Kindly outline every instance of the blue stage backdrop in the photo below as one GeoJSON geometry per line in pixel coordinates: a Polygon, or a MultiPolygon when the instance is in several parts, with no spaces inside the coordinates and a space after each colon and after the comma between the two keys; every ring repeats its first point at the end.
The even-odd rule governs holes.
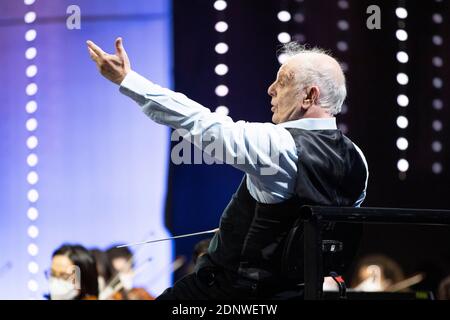
{"type": "MultiPolygon", "coordinates": [[[[114,243],[132,242],[168,236],[168,232],[164,227],[164,208],[169,150],[169,129],[151,122],[133,101],[119,93],[118,87],[102,78],[88,55],[85,42],[90,38],[111,53],[114,49],[113,44],[116,36],[122,36],[134,69],[163,86],[171,87],[171,7],[169,0],[107,0],[35,0],[1,0],[0,5],[0,36],[2,40],[0,84],[0,298],[42,298],[48,291],[44,270],[49,269],[52,250],[64,243],[79,243],[90,248],[97,247],[103,249],[114,243]],[[81,10],[81,29],[69,30],[66,26],[68,5],[77,5],[81,10]]],[[[167,242],[156,245],[136,248],[137,268],[151,258],[134,281],[156,295],[171,284],[172,243],[167,242]]]]}

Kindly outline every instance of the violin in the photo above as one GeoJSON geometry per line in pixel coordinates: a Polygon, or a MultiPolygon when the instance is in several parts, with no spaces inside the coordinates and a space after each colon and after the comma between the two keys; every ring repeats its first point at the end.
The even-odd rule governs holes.
{"type": "Polygon", "coordinates": [[[126,292],[123,290],[116,292],[111,296],[111,300],[155,300],[155,297],[154,297],[150,294],[143,288],[134,288],[126,292]]]}

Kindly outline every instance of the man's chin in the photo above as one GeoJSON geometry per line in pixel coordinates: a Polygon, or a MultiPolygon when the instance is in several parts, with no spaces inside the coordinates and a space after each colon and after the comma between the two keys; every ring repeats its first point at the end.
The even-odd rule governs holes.
{"type": "Polygon", "coordinates": [[[278,124],[279,122],[279,118],[276,114],[275,112],[272,116],[272,121],[274,124],[278,124]]]}

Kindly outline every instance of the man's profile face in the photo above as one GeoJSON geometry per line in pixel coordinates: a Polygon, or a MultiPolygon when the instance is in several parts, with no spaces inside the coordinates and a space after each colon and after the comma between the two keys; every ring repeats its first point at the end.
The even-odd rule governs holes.
{"type": "Polygon", "coordinates": [[[289,63],[285,63],[279,69],[276,80],[272,83],[268,89],[268,93],[271,97],[271,103],[272,107],[271,110],[273,113],[272,118],[272,122],[276,124],[300,118],[300,114],[301,110],[300,105],[301,100],[299,87],[296,78],[294,70],[289,63]]]}

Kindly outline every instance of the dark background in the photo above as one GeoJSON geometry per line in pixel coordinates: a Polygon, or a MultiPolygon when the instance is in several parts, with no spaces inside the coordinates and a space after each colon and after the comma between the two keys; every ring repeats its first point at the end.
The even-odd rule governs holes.
{"type": "MultiPolygon", "coordinates": [[[[448,163],[448,112],[449,94],[447,90],[449,77],[449,1],[407,1],[408,16],[405,27],[409,36],[406,46],[410,61],[404,66],[400,66],[395,57],[400,45],[394,34],[399,25],[395,10],[399,1],[371,1],[351,0],[347,10],[340,9],[337,1],[324,0],[304,1],[229,1],[226,10],[220,14],[230,26],[227,32],[220,36],[213,27],[219,19],[217,11],[213,9],[213,1],[197,0],[173,0],[175,88],[213,110],[223,102],[227,105],[234,120],[241,120],[267,122],[271,120],[270,104],[266,89],[274,79],[279,66],[276,53],[280,45],[276,35],[281,31],[304,34],[307,44],[330,50],[337,59],[349,65],[346,74],[348,87],[347,112],[338,116],[338,122],[346,126],[348,135],[364,152],[368,161],[370,173],[367,197],[362,206],[381,207],[429,208],[450,209],[450,195],[448,163]],[[381,30],[370,30],[366,27],[367,7],[374,4],[381,8],[381,30]],[[402,130],[397,127],[396,118],[405,111],[397,105],[397,95],[402,92],[408,94],[410,102],[406,110],[409,126],[402,130]],[[276,15],[283,7],[293,14],[301,11],[305,18],[303,23],[292,22],[281,24],[276,15]],[[213,72],[219,58],[225,60],[230,69],[223,81],[213,72]],[[220,102],[213,91],[219,82],[227,84],[231,92],[220,102]],[[213,48],[220,39],[228,43],[230,48],[225,57],[218,57],[213,48]],[[400,68],[409,75],[409,84],[401,90],[395,79],[400,68]],[[397,168],[397,160],[404,156],[409,161],[409,170],[402,177],[397,168]],[[409,148],[403,153],[396,148],[396,141],[400,134],[409,140],[409,148]],[[439,75],[445,83],[441,90],[433,88],[431,79],[439,75]],[[346,31],[339,30],[336,25],[339,19],[347,19],[351,28],[346,31]],[[350,47],[345,53],[336,49],[337,40],[346,40],[350,47]],[[431,39],[433,34],[439,34],[444,38],[443,46],[434,46],[431,39]],[[444,148],[438,153],[432,151],[431,144],[434,139],[440,140],[444,148]],[[432,56],[440,56],[445,60],[442,68],[433,67],[432,56]],[[442,110],[434,110],[431,101],[438,97],[445,103],[442,110]],[[434,174],[431,168],[436,160],[444,166],[441,174],[434,174]],[[440,132],[433,131],[431,122],[440,119],[444,125],[440,132]],[[433,23],[432,14],[436,12],[442,13],[444,20],[442,24],[433,23]]],[[[171,165],[167,211],[167,225],[174,234],[193,232],[215,228],[218,224],[220,215],[244,174],[229,166],[187,165],[171,165]]],[[[427,272],[427,279],[421,286],[435,287],[437,280],[450,273],[450,233],[447,228],[435,227],[374,225],[366,226],[359,254],[384,253],[398,261],[407,275],[420,271],[427,272]]],[[[176,242],[176,254],[191,256],[193,245],[202,238],[191,238],[176,242]]]]}

